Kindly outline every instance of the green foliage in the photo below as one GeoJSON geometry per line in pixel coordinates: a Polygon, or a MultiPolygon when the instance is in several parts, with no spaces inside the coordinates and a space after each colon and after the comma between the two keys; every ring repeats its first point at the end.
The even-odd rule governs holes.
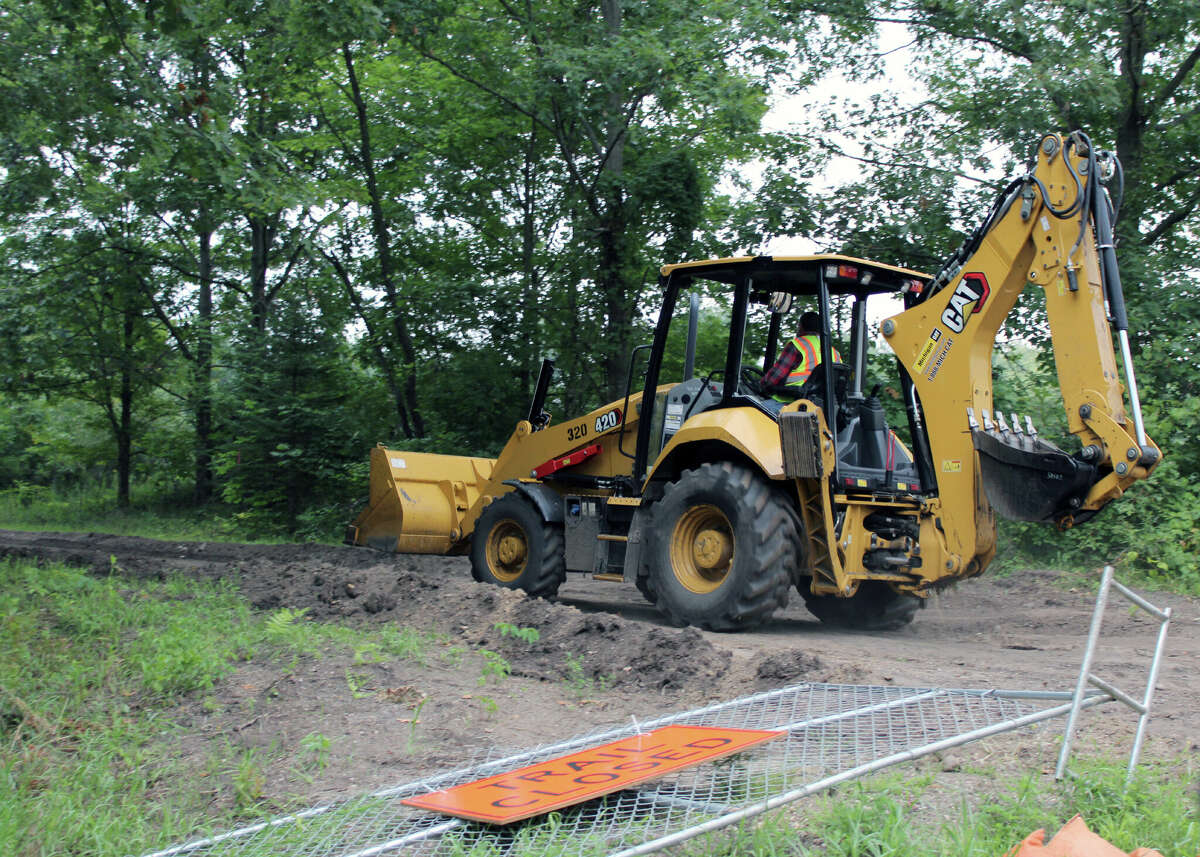
{"type": "Polygon", "coordinates": [[[269,641],[310,653],[315,653],[315,640],[302,623],[308,608],[293,609],[284,607],[272,612],[264,622],[264,631],[269,641]]]}
{"type": "Polygon", "coordinates": [[[611,676],[606,675],[590,676],[584,668],[584,660],[582,656],[567,652],[565,660],[566,682],[568,686],[576,696],[582,697],[589,693],[600,692],[602,693],[608,689],[612,680],[611,676]]]}
{"type": "MultiPolygon", "coordinates": [[[[378,634],[354,628],[304,621],[303,611],[277,611],[266,617],[252,613],[231,586],[178,579],[143,584],[114,577],[97,578],[80,569],[5,561],[0,568],[0,708],[0,854],[91,854],[104,857],[143,853],[167,841],[184,840],[206,825],[227,826],[258,812],[265,799],[265,771],[281,748],[217,748],[211,758],[187,762],[177,743],[182,732],[170,716],[190,699],[212,708],[204,694],[253,652],[283,659],[332,651],[375,650],[392,657],[419,657],[429,638],[408,629],[390,628],[378,634]],[[197,788],[197,777],[212,775],[206,782],[224,791],[233,811],[213,809],[213,791],[197,788]]],[[[297,765],[306,777],[320,772],[329,761],[330,739],[314,732],[299,741],[297,765]]]]}
{"type": "Polygon", "coordinates": [[[928,782],[905,783],[895,777],[870,785],[853,783],[841,799],[827,802],[822,816],[821,835],[826,852],[835,857],[851,857],[897,855],[921,851],[919,834],[907,817],[928,782]]]}
{"type": "Polygon", "coordinates": [[[1144,768],[1126,790],[1123,765],[1101,761],[1084,764],[1080,779],[1057,784],[1032,775],[996,781],[994,793],[976,804],[965,801],[940,820],[928,820],[917,808],[931,794],[932,777],[905,778],[897,774],[852,783],[833,796],[821,796],[800,825],[785,822],[781,816],[769,816],[762,824],[740,828],[733,836],[713,837],[687,849],[690,854],[738,855],[819,854],[840,857],[881,857],[921,854],[943,857],[994,857],[1005,853],[1036,829],[1045,828],[1049,837],[1077,813],[1082,814],[1090,829],[1126,852],[1142,846],[1159,849],[1166,857],[1191,857],[1200,845],[1200,821],[1189,784],[1177,770],[1144,768]]]}
{"type": "Polygon", "coordinates": [[[327,767],[332,743],[331,739],[319,732],[311,732],[299,741],[299,747],[302,766],[307,770],[319,773],[327,767]]]}
{"type": "Polygon", "coordinates": [[[266,784],[266,777],[257,748],[246,748],[238,753],[234,764],[228,772],[233,786],[235,802],[238,809],[243,812],[253,808],[263,799],[263,790],[266,784]]]}
{"type": "MultiPolygon", "coordinates": [[[[112,680],[139,693],[157,697],[176,695],[210,687],[252,651],[258,635],[247,607],[230,585],[208,587],[188,610],[181,610],[176,596],[167,586],[157,591],[129,592],[120,578],[93,579],[76,571],[53,566],[42,569],[8,563],[0,567],[0,582],[7,593],[19,592],[22,588],[34,598],[47,599],[52,606],[46,634],[35,641],[44,643],[60,632],[104,655],[97,667],[98,680],[112,680]],[[212,609],[223,621],[201,621],[205,609],[212,609]]],[[[14,611],[28,609],[32,604],[12,595],[14,611]]],[[[24,663],[32,670],[35,660],[24,663]]],[[[16,661],[32,656],[27,653],[16,661]]]]}
{"type": "Polygon", "coordinates": [[[356,699],[360,699],[367,698],[373,695],[376,691],[374,684],[373,677],[368,673],[347,669],[345,672],[345,678],[352,697],[356,699]]]}
{"type": "MultiPolygon", "coordinates": [[[[903,68],[925,91],[916,97],[886,86],[864,98],[835,98],[820,106],[809,126],[826,149],[852,157],[861,167],[859,177],[831,194],[821,223],[828,246],[918,268],[936,269],[966,229],[978,223],[999,182],[1016,173],[1043,132],[1082,129],[1101,147],[1114,150],[1124,165],[1124,196],[1117,225],[1118,253],[1131,323],[1130,333],[1150,435],[1165,450],[1166,464],[1088,524],[1063,535],[1039,525],[1004,523],[1000,547],[1002,563],[1089,567],[1116,560],[1137,575],[1193,591],[1197,585],[1195,509],[1200,452],[1193,439],[1198,392],[1194,343],[1200,307],[1193,271],[1200,211],[1200,172],[1186,153],[1200,148],[1200,115],[1192,108],[1200,83],[1194,71],[1200,15],[1195,4],[1168,2],[1125,12],[1109,7],[1054,0],[1032,7],[1003,0],[919,0],[915,3],[875,0],[864,5],[826,5],[834,20],[869,28],[883,21],[903,21],[918,44],[903,68]]],[[[1012,317],[996,358],[996,408],[1031,415],[1044,435],[1061,438],[1065,430],[1043,304],[1037,289],[1028,288],[1012,317]]],[[[841,64],[846,75],[885,82],[889,68],[854,55],[841,64]]],[[[1060,445],[1073,453],[1079,445],[1071,438],[1060,445]]]]}
{"type": "MultiPolygon", "coordinates": [[[[1032,566],[1077,570],[1094,569],[1109,562],[1117,565],[1124,580],[1135,579],[1159,587],[1200,594],[1200,524],[1193,511],[1200,503],[1200,483],[1190,451],[1190,425],[1200,417],[1200,400],[1168,402],[1147,400],[1145,414],[1148,433],[1166,450],[1166,457],[1149,479],[1140,483],[1118,501],[1108,505],[1097,517],[1063,533],[1047,524],[1002,521],[998,560],[1001,569],[1032,566]]],[[[1005,349],[996,360],[996,406],[1008,413],[1031,414],[1041,434],[1069,450],[1079,445],[1066,434],[1066,422],[1053,370],[1040,361],[1028,346],[1015,345],[1005,349]]]]}
{"type": "Polygon", "coordinates": [[[505,622],[500,622],[495,624],[495,630],[503,636],[519,640],[529,644],[537,642],[540,638],[540,632],[537,628],[520,626],[505,622]]]}
{"type": "MultiPolygon", "coordinates": [[[[349,496],[365,482],[365,472],[358,465],[368,444],[355,408],[355,394],[361,380],[351,370],[336,332],[301,305],[285,301],[271,327],[261,336],[252,331],[241,348],[237,374],[229,384],[229,397],[239,403],[226,426],[227,438],[216,458],[216,471],[222,478],[223,499],[244,509],[240,516],[247,526],[266,526],[281,520],[288,531],[297,531],[302,510],[307,509],[312,520],[314,498],[349,496]]],[[[340,508],[342,521],[352,513],[349,508],[340,508]]]]}
{"type": "MultiPolygon", "coordinates": [[[[30,483],[17,483],[0,491],[0,525],[10,528],[32,530],[80,530],[165,539],[181,539],[201,541],[271,541],[267,539],[256,539],[234,516],[236,509],[215,504],[197,510],[175,493],[163,493],[160,488],[150,485],[134,486],[130,508],[118,508],[111,488],[103,484],[85,483],[79,486],[58,488],[30,483]]],[[[336,541],[332,536],[327,536],[326,541],[336,541]]]]}
{"type": "MultiPolygon", "coordinates": [[[[654,0],[646,3],[416,4],[401,15],[356,1],[317,11],[268,2],[252,14],[225,0],[145,11],[131,4],[73,6],[67,24],[57,4],[32,0],[7,21],[0,62],[11,73],[0,91],[0,263],[0,514],[13,525],[193,531],[200,537],[337,539],[366,487],[366,450],[377,441],[419,451],[494,455],[527,409],[541,356],[558,362],[549,408],[560,420],[623,394],[631,346],[648,338],[657,265],[693,256],[753,252],[782,235],[917,268],[935,268],[1041,131],[1083,126],[1125,160],[1127,185],[1119,236],[1144,391],[1166,453],[1152,502],[1098,519],[1086,529],[1106,557],[1122,554],[1144,574],[1187,574],[1195,535],[1184,510],[1152,519],[1148,506],[1191,507],[1200,457],[1191,439],[1198,397],[1192,332],[1200,325],[1200,296],[1190,275],[1198,226],[1200,125],[1193,48],[1199,22],[1195,4],[1174,0],[1131,11],[1053,0],[1033,8],[1006,0],[877,0],[798,7],[753,0],[654,0]],[[907,22],[917,46],[904,65],[930,96],[907,104],[871,44],[879,20],[907,22]],[[796,129],[766,132],[761,122],[773,97],[802,93],[824,82],[796,129]],[[821,170],[843,149],[862,166],[853,179],[823,190],[821,170]],[[885,84],[859,104],[820,76],[834,70],[847,81],[885,84]],[[146,518],[111,515],[108,495],[146,518]],[[164,512],[196,502],[195,523],[164,512]]],[[[728,321],[720,302],[705,300],[697,371],[720,371],[728,321]]],[[[1016,529],[1021,554],[1040,562],[1088,563],[1072,544],[1016,529]]],[[[1014,326],[1021,342],[1044,345],[1037,300],[1024,301],[1014,326]]],[[[664,377],[679,377],[684,325],[674,325],[664,377]]],[[[890,423],[905,432],[897,391],[883,390],[890,423]]],[[[997,404],[1039,406],[1033,390],[998,395],[997,404]]]]}
{"type": "Polygon", "coordinates": [[[489,680],[499,683],[511,675],[511,663],[498,653],[485,649],[480,649],[479,654],[483,660],[480,674],[477,680],[478,685],[482,687],[488,684],[489,680]]]}
{"type": "Polygon", "coordinates": [[[150,798],[152,778],[188,782],[170,743],[171,727],[160,714],[182,694],[212,685],[254,647],[260,635],[245,605],[228,587],[189,583],[134,586],[115,578],[97,579],[77,569],[6,562],[0,565],[0,648],[10,654],[0,660],[0,695],[5,749],[0,755],[0,769],[7,785],[0,798],[0,851],[26,854],[37,842],[46,854],[85,846],[89,853],[115,855],[146,849],[155,841],[184,835],[208,811],[207,800],[185,788],[168,790],[150,798]]]}

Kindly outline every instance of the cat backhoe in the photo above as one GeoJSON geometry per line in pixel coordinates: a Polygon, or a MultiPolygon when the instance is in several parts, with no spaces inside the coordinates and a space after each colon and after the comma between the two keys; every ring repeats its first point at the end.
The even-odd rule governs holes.
{"type": "Polygon", "coordinates": [[[786,604],[793,586],[819,620],[869,630],[904,626],[935,589],[984,572],[996,551],[997,515],[1070,527],[1084,522],[1155,469],[1162,455],[1143,428],[1112,228],[1115,211],[1105,186],[1121,165],[1078,133],[1043,136],[1026,173],[1011,182],[970,237],[935,275],[839,255],[737,257],[667,265],[661,271],[662,303],[653,343],[635,348],[624,398],[554,425],[544,410],[553,365],[546,361],[530,409],[495,460],[373,449],[369,504],[348,529],[347,542],[397,552],[469,555],[475,579],[550,598],[570,572],[632,583],[672,621],[720,631],[757,626],[786,604]],[[1042,438],[1030,419],[996,412],[993,404],[992,355],[997,333],[1027,286],[1042,290],[1073,452],[1042,438]],[[820,313],[820,362],[802,387],[763,389],[762,376],[805,307],[820,313]],[[698,293],[727,293],[731,324],[721,365],[696,367],[698,293]],[[875,332],[895,355],[894,377],[868,378],[868,351],[875,332]],[[891,426],[875,393],[881,383],[902,396],[905,416],[891,426]],[[834,337],[844,344],[845,363],[834,360],[834,337]]]}

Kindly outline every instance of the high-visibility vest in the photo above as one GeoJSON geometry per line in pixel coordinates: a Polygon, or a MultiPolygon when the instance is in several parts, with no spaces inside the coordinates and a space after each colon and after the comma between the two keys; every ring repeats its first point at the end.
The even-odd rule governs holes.
{"type": "MultiPolygon", "coordinates": [[[[797,336],[791,340],[793,346],[799,351],[801,358],[789,374],[784,386],[799,388],[807,381],[815,367],[821,363],[821,350],[819,334],[809,333],[797,336]]],[[[834,362],[841,362],[842,358],[837,349],[831,346],[831,357],[834,362]]]]}

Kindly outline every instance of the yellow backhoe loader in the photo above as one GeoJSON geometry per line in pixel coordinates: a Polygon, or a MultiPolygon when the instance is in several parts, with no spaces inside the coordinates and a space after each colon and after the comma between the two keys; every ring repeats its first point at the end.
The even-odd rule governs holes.
{"type": "Polygon", "coordinates": [[[729,258],[668,265],[661,270],[662,303],[653,343],[635,348],[625,398],[552,426],[543,409],[553,364],[545,362],[531,409],[495,460],[373,449],[369,504],[348,529],[347,542],[405,553],[469,553],[475,579],[551,597],[570,571],[633,584],[673,622],[734,631],[764,622],[797,589],[820,620],[869,630],[901,627],[936,587],[983,572],[996,552],[996,514],[1068,527],[1084,521],[1152,471],[1162,456],[1143,428],[1112,231],[1115,213],[1105,185],[1121,168],[1079,132],[1042,137],[1027,171],[1004,190],[980,226],[935,276],[840,255],[729,258]],[[991,356],[998,331],[1025,287],[1042,288],[1069,430],[1080,446],[1070,454],[1040,436],[1030,420],[998,413],[993,408],[991,356]],[[782,331],[807,303],[821,315],[820,362],[802,387],[763,389],[761,375],[774,361],[782,331]],[[695,368],[697,292],[725,288],[731,297],[731,319],[723,365],[695,368]],[[867,382],[880,381],[901,392],[906,408],[905,444],[889,424],[867,382]],[[897,358],[895,378],[867,379],[869,327],[875,326],[897,358]],[[846,344],[847,363],[834,361],[834,334],[846,344]],[[1125,384],[1120,381],[1111,328],[1116,328],[1125,384]],[[848,330],[834,330],[834,320],[849,317],[848,330]]]}

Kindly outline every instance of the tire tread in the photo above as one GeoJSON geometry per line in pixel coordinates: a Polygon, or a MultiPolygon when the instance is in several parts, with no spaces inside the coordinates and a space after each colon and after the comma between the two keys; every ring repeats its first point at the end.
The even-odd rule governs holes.
{"type": "MultiPolygon", "coordinates": [[[[786,606],[793,572],[797,558],[796,535],[792,516],[786,507],[787,499],[760,476],[744,466],[730,462],[706,463],[683,473],[677,481],[667,486],[656,507],[669,502],[680,491],[706,490],[723,494],[743,506],[753,521],[752,530],[754,541],[749,547],[755,557],[751,576],[731,600],[716,607],[712,613],[698,617],[685,615],[649,580],[642,594],[654,593],[656,606],[675,624],[694,624],[711,631],[744,630],[766,622],[776,610],[786,606]]],[[[655,540],[670,538],[669,533],[659,531],[658,522],[652,522],[651,531],[655,540]]],[[[740,543],[734,550],[745,550],[747,546],[740,543]]]]}

